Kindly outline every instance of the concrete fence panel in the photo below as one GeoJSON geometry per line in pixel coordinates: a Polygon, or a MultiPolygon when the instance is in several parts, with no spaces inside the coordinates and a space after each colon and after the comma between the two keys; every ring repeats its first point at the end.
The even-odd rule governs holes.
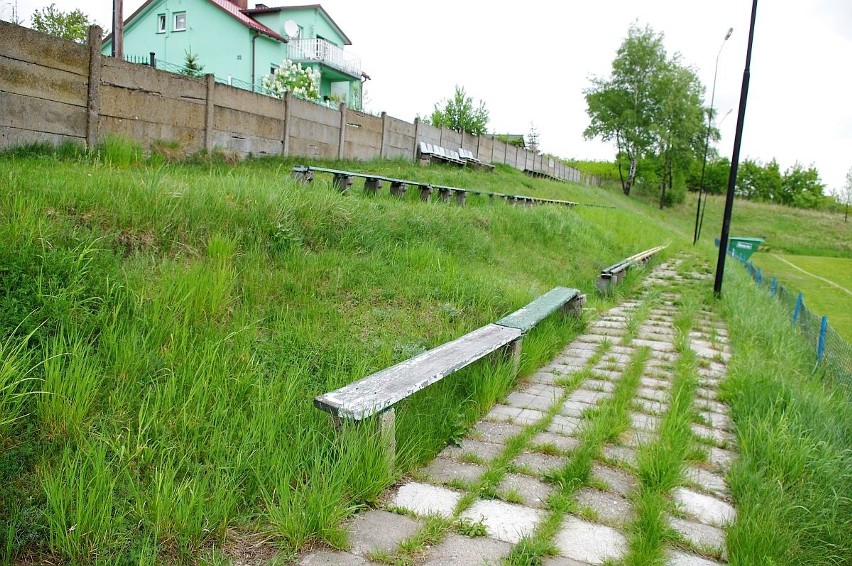
{"type": "Polygon", "coordinates": [[[415,141],[428,143],[440,146],[441,144],[441,129],[433,127],[433,126],[420,122],[418,128],[418,134],[419,138],[415,141]]]}
{"type": "Polygon", "coordinates": [[[403,158],[410,159],[414,152],[416,144],[415,139],[416,134],[415,125],[392,117],[388,117],[388,124],[385,134],[385,158],[403,158]]]}
{"type": "Polygon", "coordinates": [[[493,138],[489,136],[480,136],[477,138],[478,142],[478,146],[475,154],[479,160],[486,163],[492,163],[493,142],[493,138]]]}
{"type": "Polygon", "coordinates": [[[250,93],[230,86],[216,83],[213,90],[213,103],[212,144],[213,148],[221,148],[236,152],[243,156],[252,155],[280,155],[283,151],[283,138],[285,126],[284,117],[285,113],[284,102],[278,99],[254,93],[250,93]]]}
{"type": "Polygon", "coordinates": [[[445,127],[441,127],[441,142],[439,145],[445,149],[458,151],[459,147],[461,147],[462,137],[460,133],[445,127]]]}
{"type": "Polygon", "coordinates": [[[338,158],[338,147],[340,136],[340,112],[311,102],[291,97],[290,124],[290,139],[289,154],[299,156],[334,159],[338,158]]]}
{"type": "Polygon", "coordinates": [[[346,112],[346,129],[344,149],[344,158],[364,161],[378,158],[381,156],[384,119],[350,109],[346,112]]]}

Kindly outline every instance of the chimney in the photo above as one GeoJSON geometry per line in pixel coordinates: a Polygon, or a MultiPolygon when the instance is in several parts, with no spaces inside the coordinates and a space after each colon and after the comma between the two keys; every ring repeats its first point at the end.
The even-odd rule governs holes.
{"type": "Polygon", "coordinates": [[[247,8],[247,0],[231,0],[231,2],[237,6],[240,10],[246,10],[247,8]]]}

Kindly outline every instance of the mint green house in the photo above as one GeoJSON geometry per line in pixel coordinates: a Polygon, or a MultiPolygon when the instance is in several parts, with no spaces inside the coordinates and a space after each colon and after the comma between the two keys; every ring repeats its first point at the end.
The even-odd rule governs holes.
{"type": "MultiPolygon", "coordinates": [[[[362,81],[369,78],[361,69],[361,61],[343,49],[352,43],[320,4],[274,7],[258,4],[248,9],[246,0],[148,0],[124,22],[124,58],[133,61],[148,61],[152,52],[158,68],[176,71],[183,67],[188,53],[196,55],[204,73],[214,73],[216,81],[263,93],[262,79],[273,72],[286,59],[317,69],[321,74],[320,96],[329,103],[346,102],[350,108],[360,109],[362,102],[362,81]]],[[[103,43],[102,52],[107,55],[111,54],[113,38],[110,34],[103,43]]]]}

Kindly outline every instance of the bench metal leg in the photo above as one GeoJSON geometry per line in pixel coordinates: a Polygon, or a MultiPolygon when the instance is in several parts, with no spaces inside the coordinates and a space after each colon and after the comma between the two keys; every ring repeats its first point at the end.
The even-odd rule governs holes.
{"type": "Polygon", "coordinates": [[[406,191],[407,187],[405,183],[393,181],[390,188],[391,195],[399,197],[403,197],[406,191]]]}
{"type": "Polygon", "coordinates": [[[351,176],[335,173],[333,179],[332,185],[336,188],[342,193],[346,193],[353,182],[351,176]]]}
{"type": "Polygon", "coordinates": [[[450,190],[446,189],[439,189],[439,193],[438,194],[440,202],[449,203],[451,199],[451,194],[450,190]]]}
{"type": "Polygon", "coordinates": [[[382,186],[382,180],[374,178],[366,178],[364,186],[364,191],[369,195],[376,195],[382,186]]]}
{"type": "Polygon", "coordinates": [[[420,185],[420,197],[421,201],[426,202],[430,201],[433,188],[431,185],[420,185]]]}
{"type": "Polygon", "coordinates": [[[466,201],[466,192],[464,191],[455,191],[455,200],[456,204],[460,206],[464,206],[466,201]]]}
{"type": "Polygon", "coordinates": [[[313,172],[309,170],[305,171],[296,171],[292,172],[291,176],[295,179],[305,183],[310,183],[313,179],[313,172]]]}

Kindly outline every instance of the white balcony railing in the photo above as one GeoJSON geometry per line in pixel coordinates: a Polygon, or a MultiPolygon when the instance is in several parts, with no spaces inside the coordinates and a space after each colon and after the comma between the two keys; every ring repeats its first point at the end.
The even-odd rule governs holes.
{"type": "Polygon", "coordinates": [[[302,39],[300,40],[290,40],[288,44],[288,58],[295,62],[317,62],[322,63],[360,79],[361,73],[361,59],[348,53],[341,48],[323,39],[302,39]]]}

